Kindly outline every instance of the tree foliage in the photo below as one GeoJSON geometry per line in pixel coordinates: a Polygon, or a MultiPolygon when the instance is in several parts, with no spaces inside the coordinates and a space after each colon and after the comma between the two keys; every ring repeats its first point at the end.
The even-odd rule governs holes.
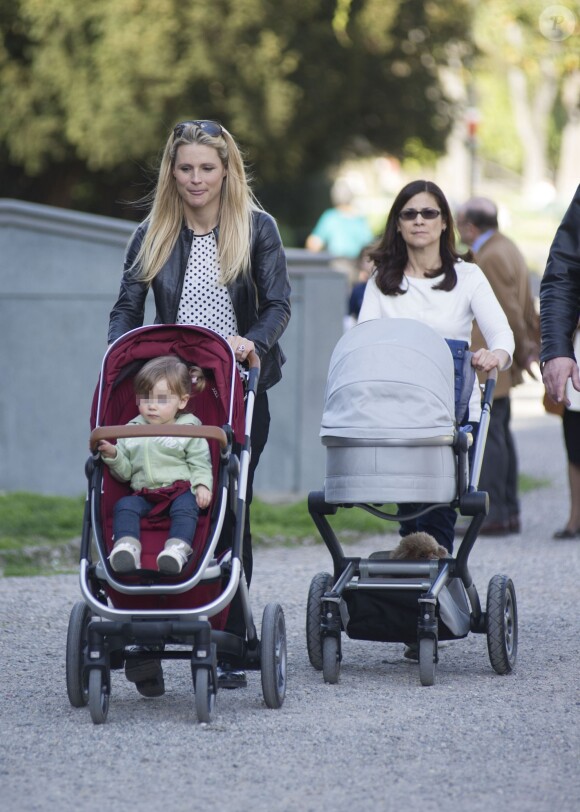
{"type": "Polygon", "coordinates": [[[154,161],[174,121],[194,117],[215,118],[223,122],[245,148],[259,182],[281,184],[331,166],[346,154],[384,150],[403,156],[407,141],[418,138],[427,149],[442,150],[454,112],[440,87],[437,68],[446,60],[448,43],[464,39],[469,29],[470,0],[452,0],[444,5],[433,0],[242,0],[92,0],[0,0],[0,158],[8,178],[21,174],[38,180],[38,189],[58,171],[61,203],[69,206],[92,197],[86,186],[126,183],[154,161]]]}
{"type": "Polygon", "coordinates": [[[525,184],[531,185],[554,175],[560,160],[560,138],[568,120],[580,116],[580,93],[578,87],[580,72],[580,55],[577,35],[559,36],[559,14],[568,7],[547,4],[542,0],[489,0],[477,6],[474,27],[474,36],[479,55],[475,64],[483,113],[482,144],[485,153],[497,159],[502,154],[504,161],[523,174],[525,184]],[[514,135],[517,143],[507,154],[506,145],[514,143],[514,135]]]}

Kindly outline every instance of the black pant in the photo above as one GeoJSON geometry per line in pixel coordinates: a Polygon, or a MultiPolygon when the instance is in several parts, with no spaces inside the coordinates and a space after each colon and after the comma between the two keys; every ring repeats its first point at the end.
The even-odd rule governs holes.
{"type": "Polygon", "coordinates": [[[518,461],[514,439],[510,428],[511,408],[509,396],[495,399],[492,406],[484,456],[479,481],[479,489],[488,492],[490,507],[486,521],[492,523],[507,523],[510,519],[519,515],[520,510],[518,494],[518,461]]]}
{"type": "MultiPolygon", "coordinates": [[[[455,509],[449,506],[445,506],[433,509],[419,518],[405,520],[405,514],[412,513],[425,508],[427,504],[414,503],[398,504],[398,514],[401,518],[399,532],[400,536],[404,537],[412,533],[422,531],[431,534],[440,545],[446,548],[451,555],[453,550],[457,513],[455,509]]],[[[473,443],[468,452],[469,465],[472,465],[475,446],[479,428],[479,423],[472,423],[472,429],[473,443]]],[[[461,425],[466,425],[466,421],[461,425]]]]}
{"type": "Polygon", "coordinates": [[[425,508],[427,504],[414,503],[398,504],[398,514],[401,518],[399,534],[403,537],[416,532],[426,532],[433,536],[439,544],[447,549],[450,555],[453,551],[454,536],[457,517],[456,509],[446,506],[437,508],[417,518],[409,520],[404,520],[405,514],[425,508]]]}
{"type": "MultiPolygon", "coordinates": [[[[253,567],[253,558],[250,519],[250,506],[253,496],[253,484],[254,474],[268,438],[270,423],[270,416],[267,392],[257,394],[255,401],[251,431],[251,456],[247,482],[245,524],[242,548],[242,558],[246,583],[250,585],[253,567]]],[[[225,630],[244,638],[246,630],[239,591],[237,591],[230,605],[228,619],[225,630]]],[[[233,540],[233,518],[227,509],[221,536],[217,548],[218,552],[230,548],[233,540]]]]}

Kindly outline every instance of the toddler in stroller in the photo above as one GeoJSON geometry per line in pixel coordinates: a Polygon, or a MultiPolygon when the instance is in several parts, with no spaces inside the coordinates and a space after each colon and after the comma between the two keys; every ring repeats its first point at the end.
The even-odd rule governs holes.
{"type": "Polygon", "coordinates": [[[517,648],[517,612],[514,585],[506,575],[495,575],[490,582],[484,612],[468,569],[468,558],[488,509],[488,495],[477,490],[496,376],[493,369],[485,385],[478,435],[470,456],[471,434],[457,425],[454,362],[448,344],[431,328],[413,319],[376,319],[359,324],[340,339],[331,357],[321,433],[327,451],[324,490],[309,493],[309,511],[331,555],[335,572],[316,574],[310,585],[307,609],[307,647],[311,663],[331,683],[338,681],[341,658],[341,632],[354,639],[416,644],[421,684],[433,685],[438,657],[438,641],[464,638],[469,632],[486,633],[491,664],[498,673],[509,673],[514,667],[517,648]],[[401,512],[388,513],[384,505],[419,505],[416,513],[403,512],[407,520],[446,505],[472,518],[456,557],[392,557],[388,551],[376,551],[367,558],[346,556],[328,520],[341,507],[358,507],[387,520],[400,522],[401,512]]]}
{"type": "MultiPolygon", "coordinates": [[[[115,446],[103,439],[98,443],[98,451],[117,479],[130,482],[134,494],[120,499],[114,506],[113,535],[115,541],[109,560],[115,572],[128,572],[140,568],[140,519],[167,508],[171,521],[169,537],[157,558],[157,566],[162,573],[177,574],[181,571],[191,553],[199,509],[208,508],[211,501],[212,473],[208,442],[203,438],[121,438],[115,446]]],[[[201,421],[184,411],[191,397],[193,381],[196,392],[204,391],[205,379],[199,367],[189,367],[174,356],[165,356],[148,361],[136,376],[134,383],[139,414],[129,425],[156,424],[198,425],[201,421]]]]}
{"type": "MultiPolygon", "coordinates": [[[[111,344],[104,357],[91,415],[91,454],[86,465],[88,485],[80,553],[80,586],[83,599],[72,608],[67,637],[66,674],[68,698],[74,707],[88,706],[95,725],[107,721],[113,672],[124,668],[127,677],[145,697],[160,696],[164,691],[162,661],[187,659],[191,667],[198,721],[209,722],[214,712],[218,686],[217,659],[236,659],[248,670],[260,670],[263,696],[267,707],[278,708],[283,704],[286,686],[286,640],[284,614],[279,603],[269,603],[263,611],[260,640],[252,616],[241,556],[246,504],[245,486],[251,450],[251,426],[260,368],[258,356],[250,355],[245,392],[232,349],[224,339],[210,329],[182,325],[157,325],[131,330],[111,344]],[[194,533],[179,531],[189,541],[181,568],[162,566],[159,557],[175,530],[171,516],[152,510],[132,527],[132,539],[139,533],[140,568],[114,568],[114,508],[121,498],[134,498],[127,482],[116,479],[98,451],[114,440],[143,442],[144,438],[161,438],[161,445],[186,447],[193,440],[198,451],[209,443],[211,468],[200,478],[195,474],[196,492],[201,484],[211,495],[207,509],[200,509],[194,533]],[[207,384],[195,394],[195,410],[198,420],[127,423],[135,414],[135,381],[145,371],[147,395],[152,391],[150,373],[152,360],[172,356],[177,367],[199,365],[207,384]],[[245,638],[224,631],[231,600],[239,588],[245,626],[245,638]]],[[[187,412],[190,405],[171,384],[178,403],[187,412]]],[[[191,493],[192,480],[188,480],[185,489],[191,493]]]]}

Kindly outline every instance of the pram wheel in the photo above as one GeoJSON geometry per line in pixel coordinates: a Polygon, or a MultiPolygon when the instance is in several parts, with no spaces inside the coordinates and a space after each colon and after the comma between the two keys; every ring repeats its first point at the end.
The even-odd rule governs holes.
{"type": "Polygon", "coordinates": [[[88,627],[92,614],[88,606],[83,601],[79,601],[74,604],[71,612],[68,626],[66,652],[66,681],[68,697],[71,705],[78,708],[86,706],[89,700],[88,678],[86,672],[83,673],[84,654],[88,645],[88,627]]]}
{"type": "Polygon", "coordinates": [[[436,641],[431,637],[424,637],[419,640],[419,671],[420,681],[423,686],[432,686],[435,681],[436,651],[436,641]]]}
{"type": "Polygon", "coordinates": [[[197,718],[200,723],[208,723],[212,720],[215,708],[216,700],[216,695],[215,688],[210,682],[210,668],[198,667],[196,671],[194,681],[195,699],[195,703],[197,718]]]}
{"type": "Polygon", "coordinates": [[[285,698],[286,686],[286,673],[287,653],[285,620],[282,608],[278,603],[270,603],[264,608],[261,631],[261,678],[264,701],[269,708],[277,709],[281,707],[285,698]]]}
{"type": "Polygon", "coordinates": [[[324,682],[331,684],[338,684],[340,669],[341,654],[340,649],[340,642],[338,638],[334,636],[328,635],[323,638],[322,645],[322,667],[324,682]]]}
{"type": "Polygon", "coordinates": [[[322,596],[331,588],[333,580],[332,576],[326,572],[320,572],[315,575],[312,580],[310,585],[307,602],[306,629],[306,638],[308,655],[311,665],[318,671],[322,670],[323,666],[323,653],[321,633],[322,596]]]}
{"type": "Polygon", "coordinates": [[[89,697],[88,701],[91,718],[94,724],[101,724],[105,722],[108,714],[110,693],[109,688],[103,678],[103,672],[101,668],[94,668],[90,670],[88,684],[88,693],[89,697]]]}
{"type": "Polygon", "coordinates": [[[488,653],[492,668],[499,674],[509,674],[514,668],[517,654],[518,632],[517,606],[514,585],[507,575],[494,575],[489,583],[486,608],[488,653]]]}

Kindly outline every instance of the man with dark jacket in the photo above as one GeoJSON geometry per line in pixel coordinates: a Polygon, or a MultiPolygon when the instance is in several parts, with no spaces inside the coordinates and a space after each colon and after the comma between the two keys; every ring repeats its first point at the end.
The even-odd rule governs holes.
{"type": "Polygon", "coordinates": [[[573,349],[573,335],[577,327],[580,310],[580,185],[574,196],[559,226],[551,246],[547,263],[540,289],[541,347],[542,376],[548,394],[555,402],[571,405],[565,393],[566,382],[570,378],[575,389],[580,391],[580,373],[573,349]]]}
{"type": "MultiPolygon", "coordinates": [[[[513,241],[498,231],[497,206],[487,198],[477,197],[469,200],[458,210],[457,225],[463,242],[471,247],[475,260],[488,279],[514,333],[515,349],[512,367],[498,375],[483,462],[479,482],[481,488],[490,494],[490,510],[480,532],[489,536],[521,532],[518,489],[518,462],[515,442],[510,426],[511,411],[510,390],[523,382],[523,370],[530,372],[531,364],[539,359],[539,320],[532,299],[528,269],[524,257],[513,241]]],[[[486,345],[476,323],[472,335],[472,351],[486,345]]]]}

